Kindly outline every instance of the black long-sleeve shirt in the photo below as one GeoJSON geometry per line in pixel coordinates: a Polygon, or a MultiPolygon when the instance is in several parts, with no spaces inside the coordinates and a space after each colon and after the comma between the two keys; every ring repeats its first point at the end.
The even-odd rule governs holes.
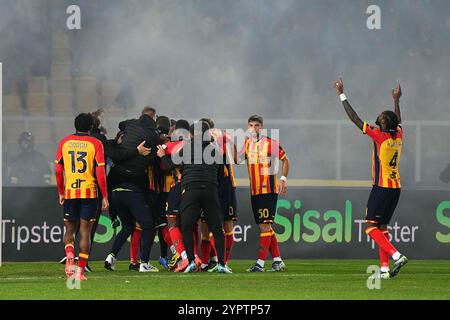
{"type": "Polygon", "coordinates": [[[117,144],[116,144],[115,140],[107,140],[106,136],[100,133],[99,129],[92,131],[90,135],[96,138],[102,142],[104,148],[105,158],[107,157],[111,159],[115,163],[119,163],[126,160],[134,157],[139,155],[137,148],[131,149],[127,149],[117,144]]]}
{"type": "MultiPolygon", "coordinates": [[[[180,158],[183,158],[183,154],[188,150],[185,148],[190,148],[190,159],[187,161],[180,164],[174,164],[170,156],[165,155],[161,159],[164,169],[171,170],[180,165],[182,174],[181,185],[183,189],[187,189],[194,188],[206,183],[214,185],[218,187],[222,184],[224,175],[224,164],[214,162],[210,164],[205,161],[204,156],[205,148],[209,147],[212,148],[211,156],[215,158],[215,155],[220,151],[217,146],[214,145],[210,142],[204,142],[202,145],[202,150],[201,154],[194,148],[194,141],[189,144],[185,144],[179,152],[180,158]],[[197,153],[193,152],[197,151],[197,153]]],[[[223,157],[217,157],[221,159],[223,157]]]]}
{"type": "Polygon", "coordinates": [[[121,162],[115,164],[110,173],[111,177],[111,183],[113,188],[119,184],[130,183],[145,191],[149,189],[148,176],[148,168],[150,164],[154,163],[156,156],[156,147],[160,141],[160,137],[156,130],[154,121],[146,115],[142,115],[139,119],[127,121],[127,123],[121,147],[126,150],[136,150],[137,146],[143,141],[146,141],[145,146],[151,148],[151,153],[147,156],[138,155],[121,161],[121,162]]]}

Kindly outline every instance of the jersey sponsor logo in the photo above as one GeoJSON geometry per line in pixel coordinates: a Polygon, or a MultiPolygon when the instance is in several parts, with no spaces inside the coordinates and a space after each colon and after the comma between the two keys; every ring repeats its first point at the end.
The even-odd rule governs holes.
{"type": "Polygon", "coordinates": [[[81,188],[81,184],[87,180],[78,179],[73,183],[71,184],[71,188],[74,189],[79,189],[81,188]]]}

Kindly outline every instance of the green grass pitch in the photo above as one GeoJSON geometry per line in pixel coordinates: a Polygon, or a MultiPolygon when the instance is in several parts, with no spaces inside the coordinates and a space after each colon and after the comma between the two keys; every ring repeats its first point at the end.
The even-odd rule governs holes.
{"type": "Polygon", "coordinates": [[[388,280],[382,280],[380,289],[368,290],[366,269],[368,265],[377,264],[376,260],[285,260],[288,270],[284,272],[246,273],[245,269],[254,261],[246,260],[237,260],[229,263],[235,274],[228,275],[203,273],[181,274],[164,271],[152,274],[144,274],[128,271],[128,262],[118,262],[115,273],[104,270],[102,262],[91,262],[94,273],[87,273],[88,281],[82,282],[80,290],[68,290],[64,274],[64,266],[54,262],[30,263],[5,263],[0,269],[0,299],[133,299],[199,299],[203,300],[216,299],[220,300],[231,299],[279,299],[283,300],[300,299],[450,299],[450,261],[422,261],[413,260],[408,263],[396,278],[388,280]]]}

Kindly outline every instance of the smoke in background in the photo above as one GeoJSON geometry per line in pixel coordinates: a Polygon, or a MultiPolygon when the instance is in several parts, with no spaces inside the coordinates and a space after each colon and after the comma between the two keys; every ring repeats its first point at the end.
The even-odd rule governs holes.
{"type": "MultiPolygon", "coordinates": [[[[51,58],[49,46],[52,32],[65,31],[71,34],[75,68],[85,69],[99,80],[115,80],[122,83],[128,114],[135,116],[145,104],[155,105],[159,113],[172,117],[194,119],[206,116],[216,118],[221,126],[246,127],[245,119],[252,113],[262,114],[269,126],[281,128],[282,141],[293,163],[292,175],[299,178],[330,179],[368,179],[370,175],[370,145],[351,124],[343,126],[341,143],[336,140],[337,130],[335,125],[312,125],[295,119],[338,120],[347,118],[330,84],[337,75],[342,75],[349,100],[363,119],[374,121],[377,114],[391,106],[390,90],[397,81],[401,82],[405,93],[401,103],[406,130],[405,146],[401,169],[404,185],[442,185],[437,178],[450,157],[446,127],[426,127],[421,130],[434,140],[433,146],[424,144],[419,153],[424,154],[421,177],[415,173],[417,165],[415,138],[415,122],[408,127],[408,121],[449,119],[450,83],[449,63],[450,51],[450,3],[445,0],[416,0],[376,1],[381,9],[382,30],[369,30],[366,26],[366,10],[372,1],[294,0],[116,0],[53,1],[37,0],[2,0],[0,4],[0,60],[5,63],[4,72],[7,86],[9,79],[22,80],[28,74],[48,75],[51,58]],[[72,3],[81,6],[82,30],[67,31],[65,8],[72,3]],[[236,122],[219,119],[241,119],[236,122]],[[288,118],[289,122],[273,120],[288,118]]],[[[111,137],[116,128],[109,128],[111,137]]]]}

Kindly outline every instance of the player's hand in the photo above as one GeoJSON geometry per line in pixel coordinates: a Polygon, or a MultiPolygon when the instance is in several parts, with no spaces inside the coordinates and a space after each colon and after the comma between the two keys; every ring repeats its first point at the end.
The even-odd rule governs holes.
{"type": "Polygon", "coordinates": [[[279,195],[283,195],[286,194],[287,189],[286,182],[287,181],[281,180],[280,179],[280,184],[279,182],[280,188],[279,195]]]}
{"type": "Polygon", "coordinates": [[[123,138],[124,134],[120,134],[117,138],[116,144],[117,143],[118,145],[122,144],[123,140],[123,138]]]}
{"type": "Polygon", "coordinates": [[[146,141],[145,140],[141,142],[137,147],[138,151],[140,155],[146,156],[151,153],[151,148],[148,148],[144,146],[144,145],[146,141]]]}
{"type": "Polygon", "coordinates": [[[102,211],[104,211],[108,210],[109,206],[109,203],[108,198],[103,198],[102,201],[102,211]]]}
{"type": "Polygon", "coordinates": [[[161,158],[165,156],[165,154],[166,154],[164,149],[162,145],[158,145],[157,148],[158,149],[157,152],[157,156],[161,158]]]}
{"type": "Polygon", "coordinates": [[[392,90],[392,96],[394,100],[395,101],[399,101],[400,97],[402,96],[402,92],[400,84],[398,83],[392,90]]]}
{"type": "Polygon", "coordinates": [[[65,200],[65,196],[60,194],[59,195],[59,204],[62,205],[63,205],[65,200]]]}
{"type": "Polygon", "coordinates": [[[344,88],[343,81],[341,77],[339,77],[338,80],[333,81],[333,86],[335,89],[338,96],[344,92],[344,88]]]}
{"type": "Polygon", "coordinates": [[[213,137],[215,141],[220,141],[222,137],[222,133],[220,129],[215,128],[211,128],[213,129],[210,129],[211,136],[213,137]]]}

